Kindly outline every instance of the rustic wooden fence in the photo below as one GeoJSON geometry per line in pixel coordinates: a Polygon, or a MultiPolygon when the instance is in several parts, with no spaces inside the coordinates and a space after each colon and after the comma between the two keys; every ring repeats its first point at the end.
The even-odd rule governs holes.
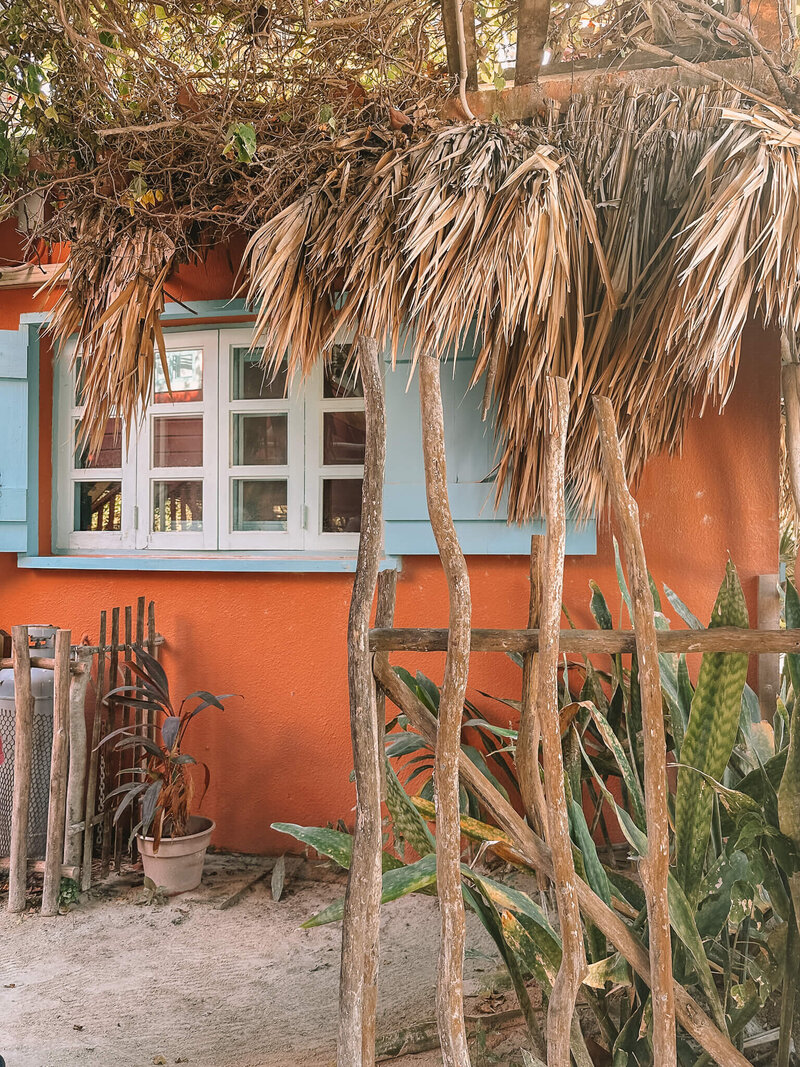
{"type": "Polygon", "coordinates": [[[106,702],[106,695],[114,688],[135,683],[134,665],[141,648],[156,657],[162,641],[156,630],[154,602],[140,596],[134,609],[129,605],[100,613],[98,645],[71,645],[71,630],[57,629],[53,658],[31,655],[28,627],[16,626],[12,629],[11,656],[0,657],[0,669],[14,669],[14,775],[10,853],[0,861],[9,871],[8,911],[21,912],[26,906],[29,872],[43,874],[42,915],[58,913],[61,878],[72,878],[85,891],[92,887],[95,859],[99,859],[99,876],[106,878],[112,867],[119,872],[124,857],[131,854],[129,843],[133,813],[127,812],[114,823],[115,804],[106,801],[126,768],[132,767],[139,756],[129,748],[124,754],[100,743],[108,733],[123,726],[141,734],[154,725],[152,715],[121,701],[106,702]],[[33,766],[34,709],[31,668],[53,671],[53,737],[50,763],[46,845],[44,860],[31,860],[27,852],[33,766]],[[91,686],[94,697],[86,700],[91,686]]]}

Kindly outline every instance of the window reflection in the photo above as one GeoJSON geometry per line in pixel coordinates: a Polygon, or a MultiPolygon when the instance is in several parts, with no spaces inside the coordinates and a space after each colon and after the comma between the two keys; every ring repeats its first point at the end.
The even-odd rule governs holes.
{"type": "Polygon", "coordinates": [[[171,480],[153,482],[153,503],[152,526],[153,532],[175,532],[200,531],[203,527],[203,486],[201,481],[183,480],[171,480]]]}
{"type": "Polygon", "coordinates": [[[360,533],[361,519],[362,479],[323,479],[323,507],[322,528],[325,533],[360,533]]]}

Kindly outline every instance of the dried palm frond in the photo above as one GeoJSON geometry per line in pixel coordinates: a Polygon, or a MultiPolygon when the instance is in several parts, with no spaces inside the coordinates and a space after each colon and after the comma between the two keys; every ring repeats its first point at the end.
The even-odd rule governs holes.
{"type": "Polygon", "coordinates": [[[57,345],[76,335],[82,370],[82,398],[86,407],[81,429],[90,449],[100,446],[109,420],[119,415],[130,432],[148,400],[153,376],[155,345],[164,350],[159,318],[164,309],[164,285],[176,259],[175,242],[163,232],[146,227],[128,227],[114,234],[112,221],[101,212],[96,217],[85,219],[69,254],[70,280],[55,304],[50,329],[57,345]]]}
{"type": "MultiPolygon", "coordinates": [[[[576,96],[563,112],[555,104],[531,126],[427,124],[410,136],[374,126],[343,134],[310,157],[298,189],[267,205],[247,248],[244,265],[249,299],[258,309],[255,333],[273,370],[287,353],[292,372],[306,373],[343,332],[368,334],[415,359],[422,351],[453,359],[466,344],[476,347],[475,375],[496,415],[498,493],[508,490],[510,518],[523,521],[539,510],[543,468],[544,380],[553,373],[568,379],[572,406],[566,463],[576,510],[585,515],[604,502],[597,436],[588,401],[593,392],[608,395],[614,404],[632,478],[656,451],[679,447],[688,415],[706,401],[723,405],[735,379],[743,325],[754,307],[786,329],[800,326],[800,125],[781,108],[746,101],[740,92],[683,88],[576,96]]],[[[114,408],[127,417],[144,402],[150,384],[165,278],[187,245],[157,229],[131,228],[101,214],[84,221],[73,245],[70,280],[56,310],[57,336],[78,332],[87,359],[87,407],[96,434],[114,408]]]]}

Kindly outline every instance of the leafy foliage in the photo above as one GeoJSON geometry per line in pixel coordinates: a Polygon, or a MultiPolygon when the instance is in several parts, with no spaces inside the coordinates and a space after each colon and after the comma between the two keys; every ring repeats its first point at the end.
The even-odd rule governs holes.
{"type": "MultiPolygon", "coordinates": [[[[796,898],[800,857],[795,832],[797,783],[794,678],[800,691],[800,657],[787,657],[779,721],[789,728],[775,733],[758,719],[758,702],[745,682],[746,664],[738,654],[711,654],[703,658],[695,691],[685,656],[661,655],[664,714],[678,777],[674,843],[676,857],[691,856],[690,877],[679,863],[670,876],[669,891],[676,977],[708,1010],[735,1042],[773,994],[783,989],[784,1003],[793,1001],[797,962],[788,948],[797,932],[796,898]]],[[[636,657],[626,667],[621,656],[610,656],[602,667],[598,660],[564,661],[559,687],[571,833],[577,872],[602,899],[626,916],[634,935],[646,939],[647,913],[635,866],[648,847],[642,787],[642,745],[636,657]],[[601,834],[608,845],[621,828],[633,865],[596,840],[601,834]]],[[[507,969],[529,1028],[531,1048],[541,1050],[541,1033],[526,983],[535,979],[547,1000],[561,958],[557,918],[552,899],[536,900],[516,884],[518,856],[507,848],[507,834],[486,820],[477,798],[464,794],[461,832],[477,855],[462,868],[464,900],[490,934],[507,969]],[[499,876],[485,874],[476,861],[490,852],[506,865],[499,876]]],[[[392,834],[384,858],[384,900],[435,888],[435,813],[430,790],[431,749],[400,715],[387,726],[387,797],[392,834]],[[406,844],[421,859],[405,860],[406,844]]],[[[597,930],[587,923],[584,933],[590,970],[583,990],[615,1067],[649,1067],[652,1063],[650,993],[597,930]]],[[[483,764],[514,786],[515,728],[494,725],[471,702],[464,711],[464,750],[480,751],[483,764]],[[481,748],[470,744],[470,730],[477,730],[481,748]]],[[[748,625],[737,571],[729,563],[713,614],[712,625],[748,625]]],[[[333,831],[275,825],[347,866],[350,850],[333,831]]],[[[398,675],[435,716],[439,690],[426,676],[397,669],[398,675]]],[[[600,628],[613,628],[612,612],[598,584],[592,583],[590,609],[600,628]]],[[[706,1062],[685,1034],[679,1041],[679,1067],[706,1062]]],[[[691,627],[701,624],[671,589],[664,593],[675,613],[691,627]]],[[[787,624],[800,624],[800,599],[790,583],[786,595],[787,624]]],[[[311,927],[341,918],[344,901],[338,901],[306,923],[311,927]]],[[[658,626],[669,627],[654,585],[658,626]]],[[[629,596],[621,566],[618,575],[623,605],[629,596]]],[[[573,1026],[573,1046],[580,1053],[583,1039],[573,1026]]]]}
{"type": "Polygon", "coordinates": [[[210,707],[224,711],[222,700],[234,694],[214,695],[205,690],[198,690],[185,697],[176,711],[171,700],[167,675],[162,665],[141,647],[135,647],[136,660],[128,665],[137,679],[137,683],[114,688],[107,695],[104,701],[138,709],[150,716],[160,717],[162,722],[148,727],[148,733],[139,733],[126,727],[112,731],[102,740],[102,745],[116,738],[115,750],[139,752],[143,758],[141,765],[123,768],[119,774],[130,778],[108,794],[107,799],[120,797],[113,817],[116,823],[128,807],[137,801],[140,806],[140,817],[131,831],[131,838],[137,833],[154,838],[154,851],[157,851],[163,836],[180,837],[186,835],[196,790],[192,767],[199,767],[203,773],[203,786],[198,804],[207,789],[210,777],[207,766],[181,750],[188,726],[199,713],[210,707]]]}

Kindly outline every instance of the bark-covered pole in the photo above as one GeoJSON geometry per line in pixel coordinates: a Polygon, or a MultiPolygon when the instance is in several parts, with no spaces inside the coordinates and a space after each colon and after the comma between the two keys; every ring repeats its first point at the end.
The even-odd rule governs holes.
{"type": "Polygon", "coordinates": [[[518,0],[517,9],[517,38],[514,82],[515,86],[535,84],[538,80],[548,33],[550,14],[550,0],[518,0]]]}
{"type": "Polygon", "coordinates": [[[647,568],[637,506],[627,486],[621,447],[612,404],[608,398],[595,396],[593,400],[600,440],[604,469],[629,574],[641,697],[644,750],[644,783],[648,849],[641,862],[642,881],[647,903],[653,1013],[653,1050],[655,1067],[674,1067],[676,1060],[676,1037],[668,892],[669,860],[669,822],[667,801],[666,746],[654,603],[647,568]]]}
{"type": "Polygon", "coordinates": [[[547,809],[547,835],[552,854],[562,945],[562,958],[549,1001],[547,1019],[547,1067],[570,1067],[570,1032],[577,996],[586,971],[584,944],[566,801],[558,701],[557,678],[566,532],[565,480],[564,474],[569,402],[567,382],[562,378],[549,378],[547,382],[548,428],[545,450],[545,479],[544,512],[546,527],[542,564],[542,585],[540,611],[540,647],[537,669],[537,707],[542,736],[543,761],[547,809]]]}
{"type": "Polygon", "coordinates": [[[439,710],[434,773],[437,838],[437,881],[441,923],[436,999],[437,1020],[444,1067],[469,1067],[469,1055],[463,1015],[463,965],[465,941],[465,921],[461,882],[461,836],[459,798],[459,764],[461,727],[469,664],[471,620],[471,596],[466,562],[460,547],[449,505],[446,474],[445,443],[439,360],[431,355],[423,355],[419,360],[422,439],[428,512],[448,586],[449,598],[449,638],[439,710]]]}
{"type": "MultiPolygon", "coordinates": [[[[540,773],[539,756],[541,732],[536,704],[537,671],[536,654],[528,651],[523,660],[522,693],[519,729],[516,750],[516,759],[520,783],[520,791],[529,823],[544,837],[547,816],[547,807],[540,773]]],[[[528,624],[529,629],[538,628],[540,615],[542,535],[533,535],[531,545],[530,568],[530,600],[528,624]]]]}
{"type": "Polygon", "coordinates": [[[364,390],[366,430],[361,526],[356,570],[348,622],[348,672],[351,726],[357,801],[352,856],[345,899],[342,941],[337,1056],[338,1067],[373,1067],[375,1055],[377,964],[380,913],[382,832],[381,815],[381,782],[382,738],[377,734],[376,693],[368,642],[370,616],[383,546],[383,490],[386,444],[386,416],[380,351],[376,339],[362,336],[357,343],[357,357],[364,390]]]}

